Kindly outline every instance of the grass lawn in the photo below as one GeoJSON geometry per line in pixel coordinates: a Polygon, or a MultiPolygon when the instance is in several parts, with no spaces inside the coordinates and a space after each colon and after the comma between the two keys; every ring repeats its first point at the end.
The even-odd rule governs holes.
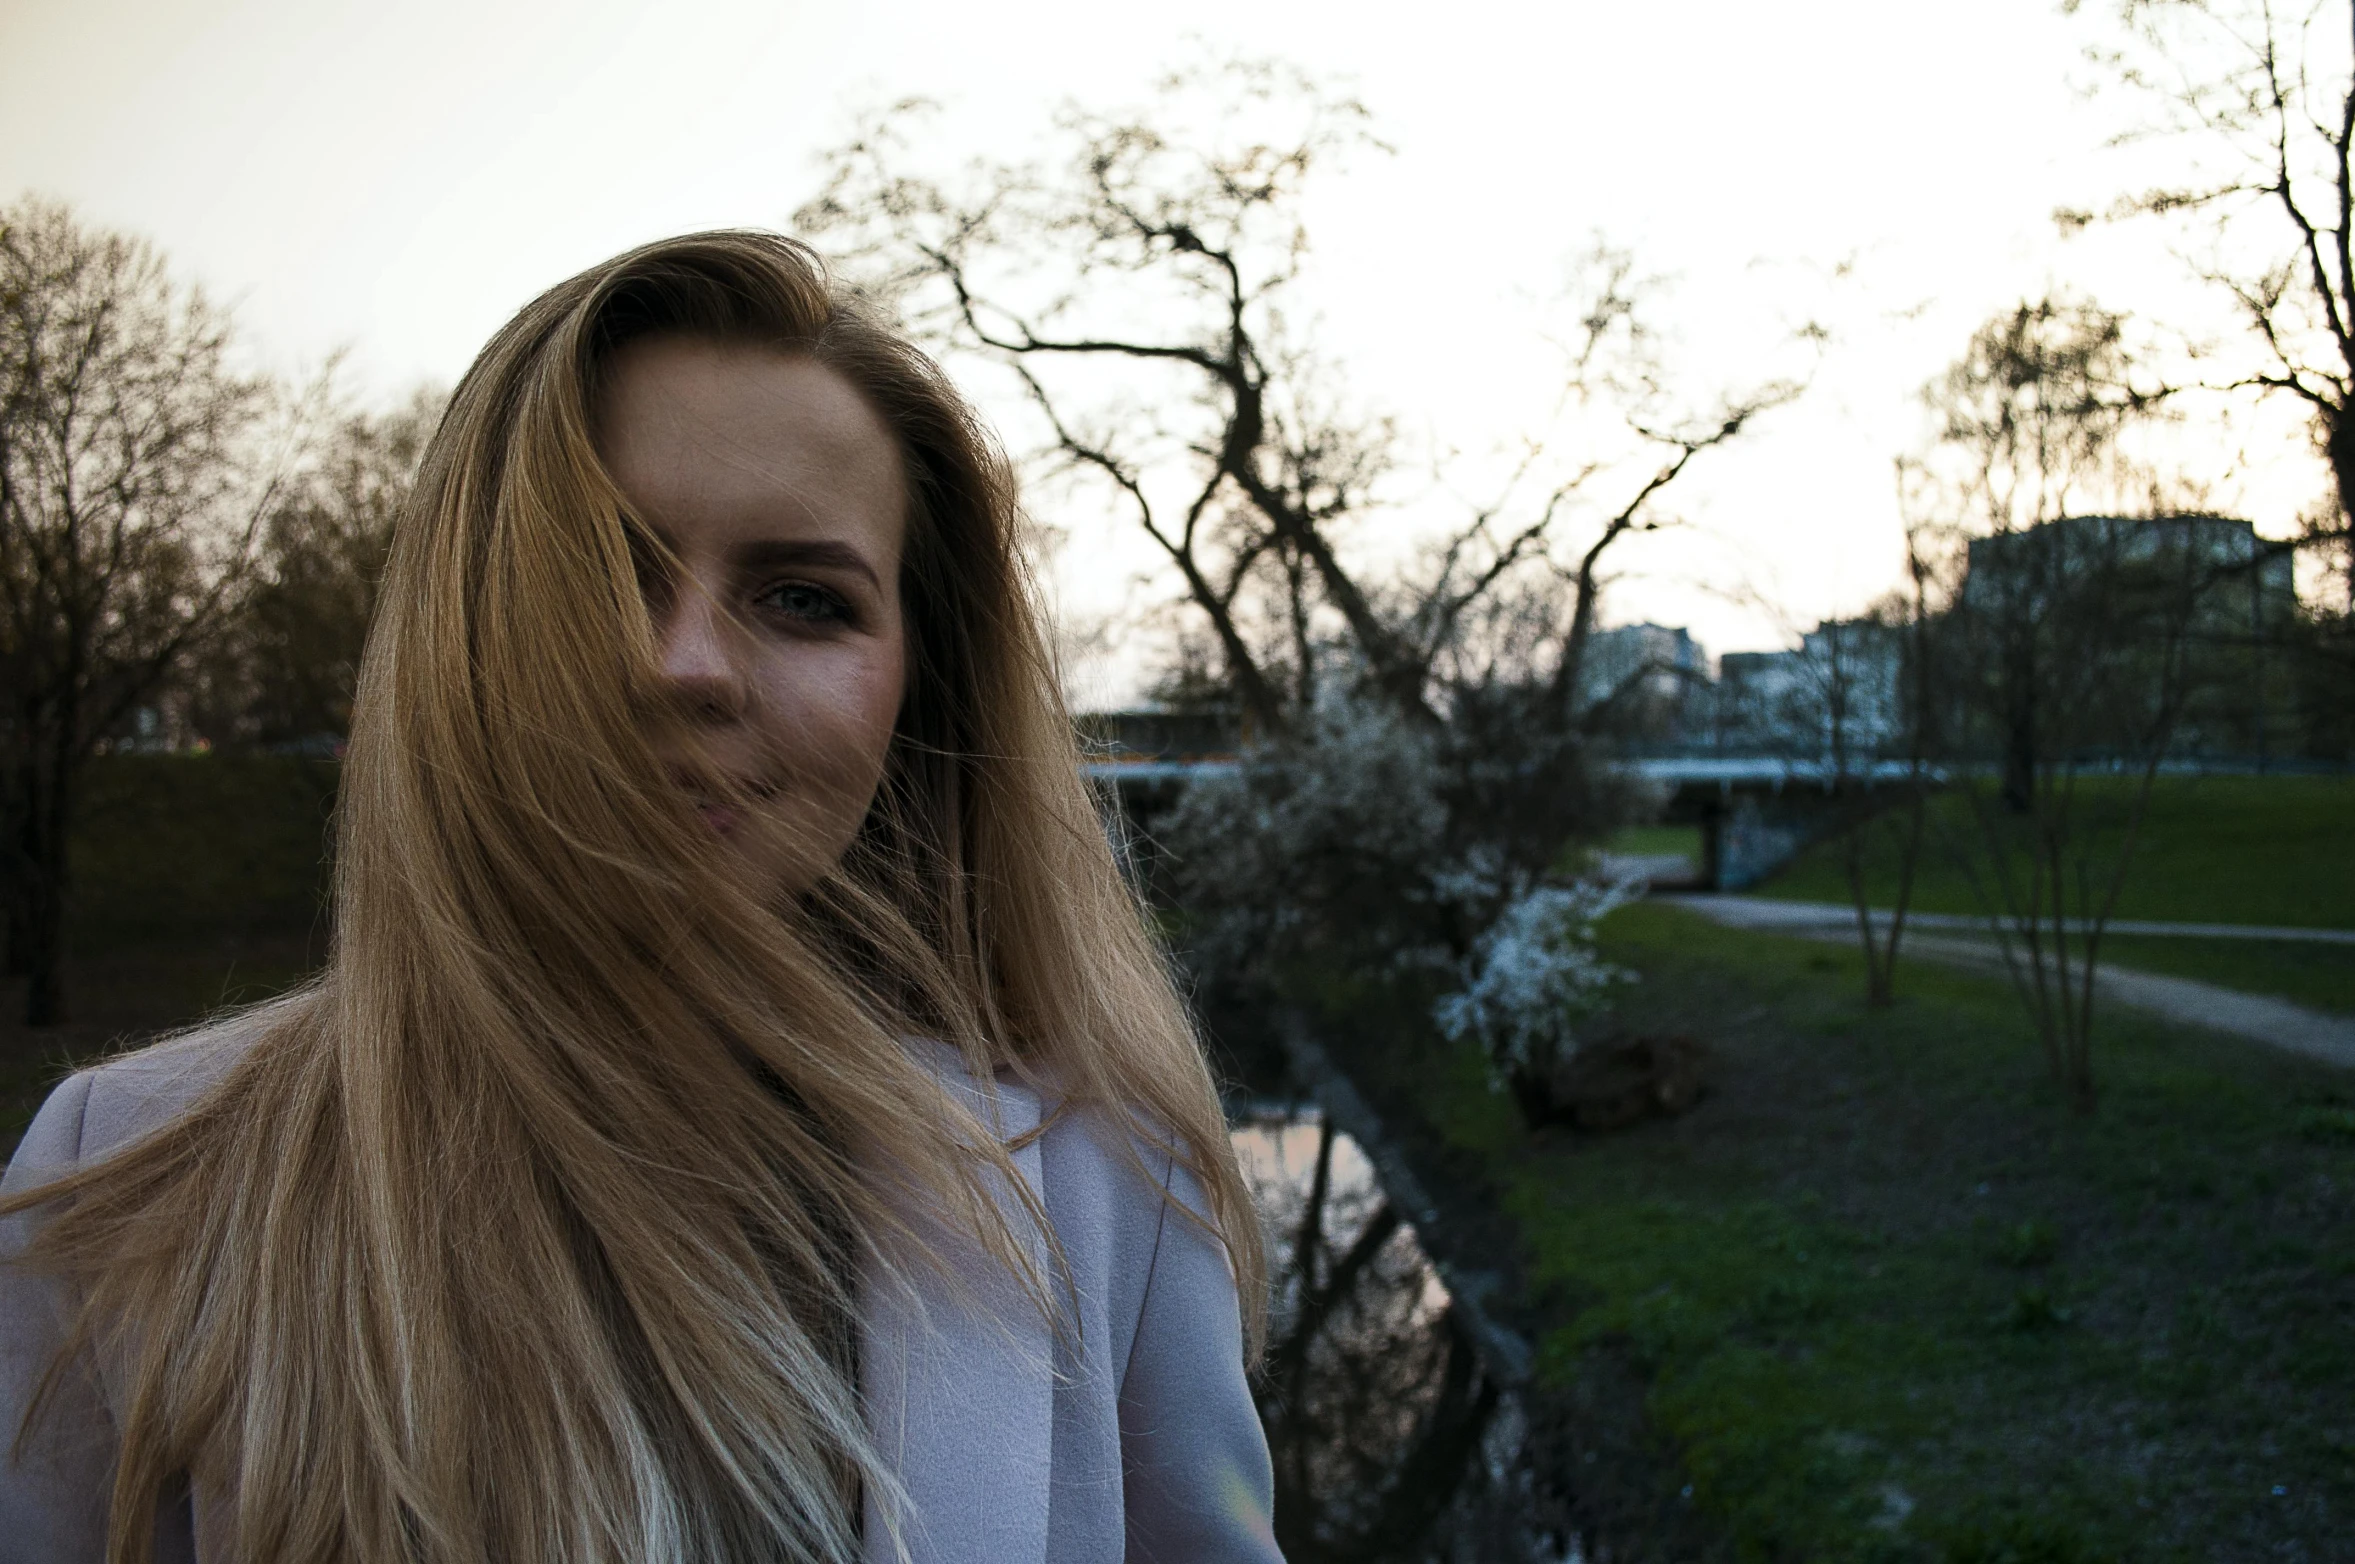
{"type": "Polygon", "coordinates": [[[333,763],[286,757],[242,755],[105,756],[93,765],[72,845],[71,944],[85,952],[103,952],[145,942],[304,930],[323,925],[330,815],[339,771],[333,763]]]}
{"type": "MultiPolygon", "coordinates": [[[[2116,914],[2119,918],[2355,928],[2355,776],[2230,777],[2162,777],[2154,785],[2149,812],[2116,914]]],[[[1964,913],[1984,912],[1956,861],[1955,846],[1974,847],[1977,835],[1966,799],[1950,792],[1934,801],[1934,825],[1921,864],[1913,906],[1922,911],[1964,913]]],[[[1785,899],[1846,901],[1849,894],[1839,845],[1826,842],[1808,850],[1758,889],[1758,894],[1785,899]]],[[[2112,778],[2087,778],[2079,784],[2096,815],[2117,809],[2127,786],[2112,778]]],[[[1893,897],[1894,869],[1887,862],[1874,862],[1868,883],[1878,906],[1893,897]]]]}
{"type": "MultiPolygon", "coordinates": [[[[2047,1085],[2033,1039],[2000,977],[1909,967],[1893,1011],[1864,1009],[1858,957],[1837,947],[1722,929],[1665,906],[1638,904],[1604,923],[1608,953],[1641,972],[1612,1025],[1697,1034],[1712,1050],[1711,1096],[1688,1116],[1604,1136],[1528,1132],[1470,1055],[1438,1046],[1407,1005],[1354,1003],[1347,1062],[1442,1189],[1442,1216],[1494,1223],[1520,1322],[1540,1344],[1543,1394],[1580,1417],[1629,1382],[1646,1444],[1663,1453],[1651,1514],[1691,1510],[1714,1534],[1693,1556],[1824,1561],[2320,1560],[2344,1556],[2355,1500],[2355,1076],[2111,1010],[2098,1049],[2104,1101],[2090,1120],[2070,1116],[2047,1085]]],[[[1573,1490],[1612,1468],[1590,1449],[1564,1475],[1573,1490]]]]}
{"type": "Polygon", "coordinates": [[[1684,856],[1697,866],[1703,855],[1702,833],[1698,826],[1655,826],[1627,827],[1613,834],[1605,844],[1605,850],[1617,854],[1643,856],[1684,856]]]}
{"type": "Polygon", "coordinates": [[[333,765],[282,756],[110,756],[94,764],[74,840],[66,976],[70,1023],[36,1032],[22,1027],[23,983],[0,981],[0,1151],[9,1150],[48,1089],[72,1066],[130,1043],[201,1019],[213,1010],[270,996],[304,977],[324,956],[327,829],[336,776],[333,765]]]}
{"type": "Polygon", "coordinates": [[[2279,996],[2321,1011],[2355,1015],[2355,946],[2291,941],[2207,940],[2187,937],[2106,935],[2101,945],[2104,964],[2202,981],[2241,991],[2279,996]]]}

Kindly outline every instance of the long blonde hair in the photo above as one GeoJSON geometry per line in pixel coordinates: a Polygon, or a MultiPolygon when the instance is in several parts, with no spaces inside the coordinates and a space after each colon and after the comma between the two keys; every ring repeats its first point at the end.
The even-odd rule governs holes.
{"type": "MultiPolygon", "coordinates": [[[[925,1206],[1011,1265],[1025,1252],[989,1185],[1013,1173],[1007,1152],[899,1043],[919,1031],[958,1048],[979,1077],[1009,1070],[1192,1171],[1254,1313],[1262,1282],[1258,1235],[1198,1044],[1091,807],[1019,558],[1013,482],[983,427],[934,365],[837,288],[805,247],[770,234],[719,231],[644,246],[549,290],[496,334],[457,391],[401,521],[366,656],[339,806],[335,951],[321,978],[274,1009],[228,1075],[168,1128],[16,1203],[52,1209],[34,1253],[84,1286],[84,1340],[121,1366],[124,1413],[108,1555],[117,1564],[146,1559],[155,1507],[181,1477],[234,1502],[234,1555],[258,1562],[837,1560],[855,1553],[860,1484],[880,1484],[842,1344],[858,1262],[886,1268],[918,1241],[900,1213],[925,1206]],[[620,346],[655,332],[759,344],[816,358],[859,388],[898,436],[912,499],[903,587],[913,673],[886,778],[857,845],[798,909],[767,907],[723,873],[654,754],[644,718],[656,642],[632,562],[647,543],[590,437],[600,384],[620,346]]],[[[1055,1309],[1054,1279],[1031,1270],[1028,1290],[1055,1309]]]]}

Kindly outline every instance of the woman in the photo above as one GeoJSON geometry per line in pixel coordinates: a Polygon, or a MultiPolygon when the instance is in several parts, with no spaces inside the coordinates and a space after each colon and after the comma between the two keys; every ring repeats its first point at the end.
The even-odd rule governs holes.
{"type": "Polygon", "coordinates": [[[365,663],[340,801],[335,953],[323,977],[290,997],[73,1077],[46,1104],[10,1168],[0,1318],[0,1411],[23,1429],[0,1485],[0,1559],[230,1561],[1107,1560],[1271,1560],[1268,1463],[1242,1374],[1261,1271],[1256,1230],[1197,1045],[1094,819],[1019,566],[1012,484],[972,413],[927,360],[833,290],[807,250],[771,235],[715,232],[649,245],[535,300],[490,343],[455,395],[398,531],[365,663]]]}

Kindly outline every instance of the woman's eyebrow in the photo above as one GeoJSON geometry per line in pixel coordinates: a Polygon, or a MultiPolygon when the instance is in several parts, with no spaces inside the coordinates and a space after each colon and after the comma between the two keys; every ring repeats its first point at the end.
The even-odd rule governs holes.
{"type": "Polygon", "coordinates": [[[791,566],[836,568],[862,575],[880,592],[882,585],[876,571],[860,551],[845,543],[834,540],[789,541],[785,540],[765,540],[745,544],[734,552],[738,567],[748,572],[791,566]]]}

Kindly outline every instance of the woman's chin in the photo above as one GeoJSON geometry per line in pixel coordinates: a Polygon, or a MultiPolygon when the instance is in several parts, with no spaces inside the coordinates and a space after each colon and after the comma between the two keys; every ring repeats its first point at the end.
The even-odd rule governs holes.
{"type": "Polygon", "coordinates": [[[812,829],[808,823],[777,819],[762,812],[745,813],[724,805],[698,806],[698,816],[720,845],[729,876],[757,899],[766,902],[797,899],[815,888],[842,858],[855,831],[829,832],[812,829]]]}

